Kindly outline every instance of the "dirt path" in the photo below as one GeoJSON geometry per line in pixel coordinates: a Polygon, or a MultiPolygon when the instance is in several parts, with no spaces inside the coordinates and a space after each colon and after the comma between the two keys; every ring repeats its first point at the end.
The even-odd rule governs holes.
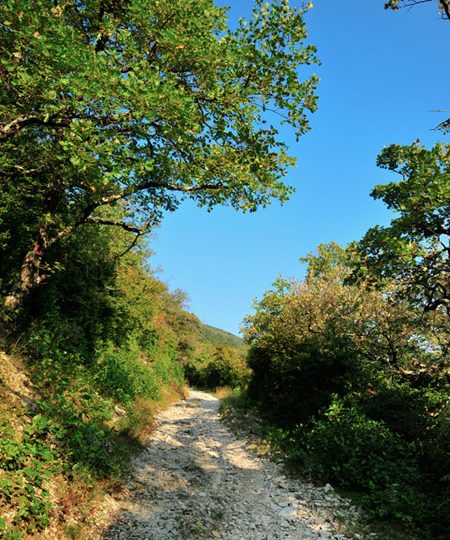
{"type": "Polygon", "coordinates": [[[284,477],[280,465],[261,459],[249,451],[247,441],[233,434],[220,420],[218,413],[219,401],[209,394],[192,390],[189,399],[177,404],[158,416],[158,426],[150,439],[148,447],[133,463],[133,471],[129,483],[129,497],[115,501],[117,518],[107,531],[105,538],[112,540],[182,540],[201,539],[244,540],[319,539],[340,540],[363,537],[350,531],[355,517],[355,509],[337,495],[330,486],[320,488],[284,477]]]}

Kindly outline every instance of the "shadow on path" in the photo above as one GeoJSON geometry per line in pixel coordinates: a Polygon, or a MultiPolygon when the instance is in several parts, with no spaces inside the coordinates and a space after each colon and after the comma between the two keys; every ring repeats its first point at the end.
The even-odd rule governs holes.
{"type": "Polygon", "coordinates": [[[283,476],[279,465],[261,459],[248,451],[246,439],[235,435],[219,420],[217,399],[205,392],[191,391],[191,396],[158,416],[158,427],[150,438],[147,448],[133,462],[131,476],[128,483],[130,496],[117,501],[117,516],[103,537],[108,540],[188,540],[193,539],[210,540],[215,538],[225,540],[278,540],[317,539],[341,540],[352,537],[341,532],[343,528],[334,515],[341,501],[338,496],[310,485],[291,481],[283,476]]]}

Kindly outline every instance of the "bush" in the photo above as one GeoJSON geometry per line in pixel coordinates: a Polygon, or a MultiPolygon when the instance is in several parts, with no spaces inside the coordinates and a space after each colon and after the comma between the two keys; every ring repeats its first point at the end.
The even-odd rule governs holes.
{"type": "Polygon", "coordinates": [[[363,502],[371,513],[380,517],[394,517],[408,523],[415,521],[420,522],[426,512],[426,496],[417,488],[422,479],[412,448],[382,422],[370,419],[357,407],[346,405],[335,399],[322,420],[314,420],[302,443],[305,463],[308,469],[321,478],[342,487],[365,492],[363,502]]]}
{"type": "Polygon", "coordinates": [[[157,399],[159,396],[159,388],[156,373],[147,362],[134,340],[130,340],[128,347],[119,348],[109,343],[99,355],[98,365],[97,382],[104,393],[119,402],[125,404],[138,397],[157,399]]]}
{"type": "Polygon", "coordinates": [[[248,381],[250,372],[248,368],[242,351],[225,345],[219,345],[211,347],[205,347],[203,351],[197,356],[190,360],[185,365],[185,374],[191,385],[212,389],[224,386],[229,386],[233,388],[246,385],[248,381]]]}
{"type": "Polygon", "coordinates": [[[264,414],[282,426],[287,427],[306,421],[328,406],[334,393],[343,393],[350,387],[357,384],[358,377],[356,356],[346,340],[335,340],[331,347],[317,338],[305,338],[294,347],[278,352],[256,347],[250,349],[248,363],[253,372],[249,385],[249,397],[259,403],[264,414]]]}
{"type": "Polygon", "coordinates": [[[20,530],[33,534],[43,529],[49,522],[51,509],[48,487],[48,479],[59,470],[60,466],[56,459],[56,454],[52,448],[51,440],[54,434],[55,427],[53,423],[38,413],[24,431],[20,438],[11,425],[5,421],[0,424],[0,504],[8,518],[0,517],[0,537],[13,539],[20,538],[20,530]]]}
{"type": "MultiPolygon", "coordinates": [[[[427,388],[412,388],[406,384],[391,384],[368,394],[358,396],[358,405],[368,417],[374,420],[383,422],[393,433],[400,435],[402,439],[413,444],[415,454],[421,471],[425,474],[430,485],[429,489],[444,501],[450,501],[450,440],[449,403],[447,391],[427,388]]],[[[450,516],[450,508],[447,506],[450,516]]]]}
{"type": "Polygon", "coordinates": [[[375,420],[383,421],[392,431],[402,436],[405,440],[412,441],[423,438],[435,423],[435,419],[444,409],[448,400],[446,393],[430,389],[420,389],[412,388],[407,384],[394,384],[383,384],[371,392],[359,396],[358,403],[367,416],[375,420]]]}

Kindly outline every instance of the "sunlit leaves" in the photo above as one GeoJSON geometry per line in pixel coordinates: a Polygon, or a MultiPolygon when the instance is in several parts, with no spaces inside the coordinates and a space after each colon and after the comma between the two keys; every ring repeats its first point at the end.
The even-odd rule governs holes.
{"type": "MultiPolygon", "coordinates": [[[[316,62],[314,47],[304,44],[306,34],[302,9],[292,9],[285,0],[269,4],[258,1],[252,18],[234,31],[228,30],[225,10],[215,6],[211,0],[165,2],[154,0],[113,1],[99,8],[96,2],[55,4],[42,0],[30,12],[24,0],[13,0],[1,8],[0,19],[11,23],[0,27],[0,46],[9,53],[2,60],[3,89],[0,104],[0,127],[23,115],[31,120],[20,129],[26,130],[26,141],[32,145],[50,144],[56,160],[64,162],[64,174],[71,186],[82,189],[82,182],[99,188],[79,198],[80,207],[97,202],[99,195],[106,196],[104,177],[112,194],[123,185],[129,186],[124,197],[148,202],[142,206],[151,212],[155,199],[145,186],[147,181],[178,185],[179,191],[161,191],[156,199],[163,209],[175,208],[183,189],[197,187],[189,194],[201,205],[229,204],[241,210],[254,210],[274,198],[285,200],[291,191],[281,180],[293,160],[286,158],[284,145],[279,139],[277,125],[264,125],[264,117],[274,109],[282,121],[291,124],[298,137],[309,128],[305,111],[315,109],[316,77],[299,78],[298,67],[316,62]],[[214,190],[200,188],[216,185],[214,190]]],[[[48,171],[54,173],[54,163],[48,163],[48,171]]],[[[11,152],[17,142],[13,138],[11,152]]]]}
{"type": "Polygon", "coordinates": [[[376,186],[372,193],[373,198],[382,200],[395,214],[389,227],[374,227],[367,232],[360,245],[365,267],[383,277],[395,278],[403,283],[411,301],[422,306],[428,310],[443,310],[449,313],[450,303],[450,146],[438,143],[431,150],[418,145],[406,146],[393,145],[385,148],[378,158],[378,165],[398,173],[402,176],[402,181],[376,186]]]}

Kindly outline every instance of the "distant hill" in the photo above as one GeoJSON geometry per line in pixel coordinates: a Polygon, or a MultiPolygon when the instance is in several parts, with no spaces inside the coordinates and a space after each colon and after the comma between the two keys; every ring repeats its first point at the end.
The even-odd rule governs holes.
{"type": "Polygon", "coordinates": [[[202,338],[205,342],[210,343],[214,345],[223,345],[225,344],[236,348],[240,348],[244,347],[244,342],[241,338],[233,334],[212,326],[202,323],[201,326],[201,334],[202,338]]]}

